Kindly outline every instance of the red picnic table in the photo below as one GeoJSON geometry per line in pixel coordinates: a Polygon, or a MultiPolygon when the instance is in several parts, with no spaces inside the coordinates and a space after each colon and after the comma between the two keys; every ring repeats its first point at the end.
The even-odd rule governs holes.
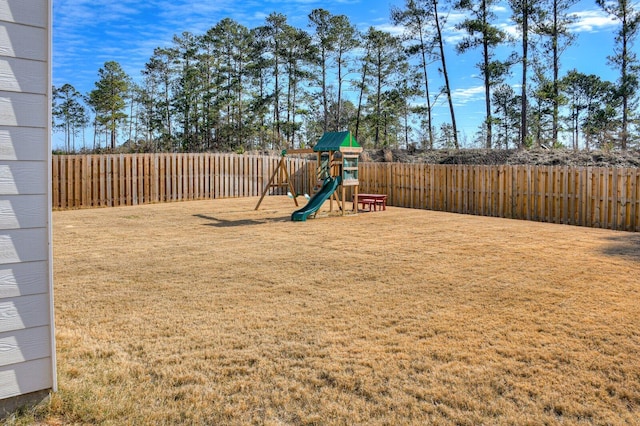
{"type": "Polygon", "coordinates": [[[359,193],[357,203],[362,205],[362,209],[364,210],[366,205],[368,207],[368,211],[372,211],[370,210],[376,211],[378,206],[382,210],[386,210],[386,206],[387,194],[377,194],[359,193]]]}

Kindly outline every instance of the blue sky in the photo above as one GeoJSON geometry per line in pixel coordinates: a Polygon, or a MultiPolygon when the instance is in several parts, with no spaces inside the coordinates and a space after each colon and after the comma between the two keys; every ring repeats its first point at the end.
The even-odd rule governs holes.
{"type": "MultiPolygon", "coordinates": [[[[172,37],[185,31],[201,34],[227,16],[250,29],[263,24],[266,16],[275,11],[286,15],[289,24],[299,28],[308,28],[308,15],[314,8],[323,8],[336,15],[341,14],[347,15],[356,27],[364,32],[371,26],[397,34],[403,29],[393,27],[389,18],[391,6],[402,7],[404,0],[257,0],[125,0],[98,2],[94,0],[53,0],[53,84],[59,86],[68,83],[84,94],[93,89],[99,68],[107,61],[117,61],[132,78],[140,79],[140,72],[156,47],[170,46],[172,37]]],[[[562,55],[563,72],[575,68],[584,73],[597,75],[606,80],[615,81],[618,75],[607,63],[606,56],[612,54],[617,24],[604,14],[594,1],[580,1],[572,8],[578,19],[573,28],[578,40],[562,55]]],[[[463,17],[451,12],[445,31],[448,51],[447,58],[457,120],[464,138],[471,139],[484,117],[484,94],[475,64],[480,60],[479,52],[471,52],[461,55],[455,53],[454,46],[461,36],[453,27],[463,17]]],[[[500,27],[515,34],[507,5],[496,8],[500,27]]],[[[449,121],[448,110],[444,104],[434,110],[435,121],[449,121]]],[[[441,86],[435,64],[430,71],[435,87],[441,86]]],[[[61,137],[54,136],[54,148],[61,137]]],[[[517,84],[517,71],[513,83],[517,84]]]]}

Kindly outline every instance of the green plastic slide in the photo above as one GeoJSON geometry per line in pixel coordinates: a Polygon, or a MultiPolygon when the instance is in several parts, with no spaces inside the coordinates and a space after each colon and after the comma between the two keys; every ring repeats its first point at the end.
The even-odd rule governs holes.
{"type": "Polygon", "coordinates": [[[330,177],[325,180],[321,189],[309,200],[307,204],[300,209],[292,213],[291,220],[294,221],[305,221],[310,214],[315,213],[339,186],[340,177],[332,178],[330,177]]]}

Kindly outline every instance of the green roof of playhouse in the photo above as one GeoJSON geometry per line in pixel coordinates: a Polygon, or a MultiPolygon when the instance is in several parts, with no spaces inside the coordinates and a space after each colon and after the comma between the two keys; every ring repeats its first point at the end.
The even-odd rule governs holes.
{"type": "Polygon", "coordinates": [[[362,149],[356,140],[349,131],[344,131],[342,132],[328,132],[323,135],[313,148],[313,150],[317,152],[332,151],[361,151],[362,149]]]}

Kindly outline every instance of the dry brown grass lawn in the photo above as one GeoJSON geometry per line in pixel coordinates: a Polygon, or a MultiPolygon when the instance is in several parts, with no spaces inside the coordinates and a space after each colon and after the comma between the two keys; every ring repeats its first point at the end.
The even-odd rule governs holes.
{"type": "Polygon", "coordinates": [[[288,221],[294,205],[287,197],[267,197],[258,212],[253,210],[257,199],[232,199],[54,213],[55,298],[60,391],[45,414],[48,423],[109,424],[292,424],[459,424],[640,424],[640,234],[396,208],[348,217],[324,217],[302,223],[288,221]]]}

